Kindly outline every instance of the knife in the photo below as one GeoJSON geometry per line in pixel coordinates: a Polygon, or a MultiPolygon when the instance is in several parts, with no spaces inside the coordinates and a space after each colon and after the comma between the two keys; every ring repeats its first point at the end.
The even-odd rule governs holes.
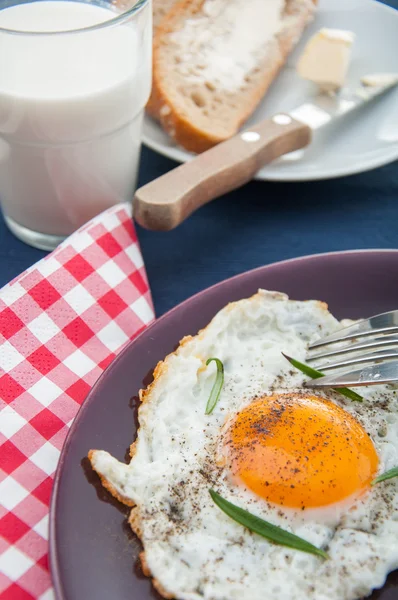
{"type": "Polygon", "coordinates": [[[366,87],[360,84],[356,86],[344,88],[337,94],[333,96],[321,93],[289,112],[281,112],[219,144],[142,187],[136,191],[133,201],[133,214],[136,221],[145,228],[166,231],[175,228],[197,209],[208,202],[250,181],[261,167],[287,153],[304,148],[311,143],[312,132],[324,127],[332,125],[336,120],[360,109],[396,86],[398,82],[398,77],[384,85],[366,87]]]}

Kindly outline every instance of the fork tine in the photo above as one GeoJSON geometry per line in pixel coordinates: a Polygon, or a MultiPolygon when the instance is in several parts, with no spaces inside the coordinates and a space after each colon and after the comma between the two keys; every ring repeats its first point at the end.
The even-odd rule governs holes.
{"type": "Polygon", "coordinates": [[[335,369],[343,368],[355,365],[392,359],[394,358],[397,359],[398,355],[398,350],[391,350],[389,351],[383,351],[372,353],[373,352],[367,353],[358,357],[354,357],[350,359],[337,362],[333,363],[328,363],[319,365],[315,365],[314,368],[323,372],[335,369]]]}
{"type": "Polygon", "coordinates": [[[325,388],[334,387],[332,388],[349,387],[384,384],[387,383],[393,383],[398,381],[398,361],[392,361],[366,367],[357,370],[334,375],[329,375],[304,382],[304,386],[310,388],[325,388]]]}
{"type": "Polygon", "coordinates": [[[398,333],[398,311],[395,310],[380,314],[358,322],[345,328],[341,329],[334,333],[325,337],[310,345],[310,349],[321,347],[333,343],[349,340],[354,338],[387,333],[398,333]]]}
{"type": "Polygon", "coordinates": [[[356,352],[362,350],[373,350],[379,348],[398,345],[398,336],[394,335],[385,335],[387,336],[376,338],[371,341],[364,341],[353,344],[349,344],[340,348],[314,354],[310,354],[305,358],[309,362],[319,360],[348,353],[356,352]]]}

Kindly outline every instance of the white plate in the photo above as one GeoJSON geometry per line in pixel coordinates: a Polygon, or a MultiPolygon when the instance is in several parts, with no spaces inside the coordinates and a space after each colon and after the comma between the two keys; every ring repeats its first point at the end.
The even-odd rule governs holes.
{"type": "MultiPolygon", "coordinates": [[[[320,0],[315,20],[307,29],[301,41],[256,111],[247,123],[246,127],[280,111],[287,111],[307,100],[313,90],[311,84],[300,79],[295,72],[296,61],[307,39],[321,27],[347,29],[353,31],[356,35],[347,83],[356,84],[363,75],[376,72],[398,72],[398,11],[372,0],[320,0]]],[[[365,108],[360,115],[351,115],[342,123],[336,125],[333,130],[319,131],[308,149],[280,159],[260,170],[255,179],[262,180],[299,181],[337,177],[362,172],[391,162],[398,158],[398,88],[365,108]]],[[[181,163],[191,159],[193,155],[179,147],[165,134],[158,124],[146,116],[144,121],[143,144],[164,155],[181,163]]]]}

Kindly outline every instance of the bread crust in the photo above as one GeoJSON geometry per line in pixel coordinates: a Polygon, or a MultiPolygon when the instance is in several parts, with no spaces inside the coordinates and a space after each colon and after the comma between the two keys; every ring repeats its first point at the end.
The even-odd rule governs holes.
{"type": "MultiPolygon", "coordinates": [[[[169,12],[171,8],[175,5],[178,0],[153,0],[153,29],[155,34],[160,24],[165,17],[169,12]]],[[[157,95],[155,90],[153,90],[146,106],[146,112],[153,118],[159,121],[159,113],[161,106],[161,99],[157,95]]]]}
{"type": "MultiPolygon", "coordinates": [[[[197,153],[204,151],[234,135],[254,111],[280,70],[297,41],[297,31],[292,31],[289,35],[278,36],[279,51],[275,55],[275,59],[272,64],[267,63],[267,70],[263,69],[255,87],[249,93],[245,93],[245,101],[236,112],[235,118],[231,120],[229,133],[224,135],[218,135],[211,130],[211,126],[206,128],[198,126],[175,100],[170,92],[168,81],[169,75],[165,73],[161,66],[161,58],[167,43],[168,35],[180,27],[186,18],[193,17],[202,11],[205,0],[179,0],[173,6],[156,30],[154,38],[153,55],[153,80],[151,97],[147,109],[149,114],[160,121],[161,126],[176,142],[187,150],[197,153]]],[[[301,35],[312,13],[308,10],[308,15],[304,15],[299,27],[301,35]]],[[[315,5],[317,0],[312,0],[315,5]]],[[[238,95],[243,93],[238,91],[238,95]]]]}

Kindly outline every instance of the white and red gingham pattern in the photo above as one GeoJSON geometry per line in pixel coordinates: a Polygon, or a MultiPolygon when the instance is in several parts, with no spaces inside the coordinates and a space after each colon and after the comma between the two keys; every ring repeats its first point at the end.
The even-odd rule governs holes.
{"type": "Polygon", "coordinates": [[[0,597],[4,600],[50,600],[53,596],[48,569],[48,509],[53,477],[66,434],[80,406],[94,382],[123,346],[153,319],[154,315],[144,267],[131,217],[130,205],[122,204],[104,213],[74,234],[55,251],[2,289],[0,293],[0,584],[0,597]]]}

